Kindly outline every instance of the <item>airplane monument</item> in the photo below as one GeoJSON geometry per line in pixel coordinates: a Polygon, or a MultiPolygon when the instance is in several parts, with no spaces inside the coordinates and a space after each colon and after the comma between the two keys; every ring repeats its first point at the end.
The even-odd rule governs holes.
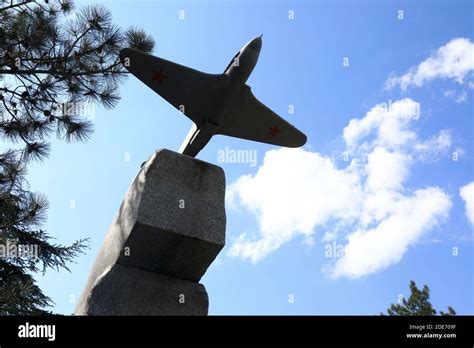
{"type": "Polygon", "coordinates": [[[262,45],[262,37],[257,37],[249,42],[237,52],[222,74],[209,74],[129,48],[120,51],[120,59],[125,68],[191,120],[193,124],[178,153],[164,149],[158,150],[146,161],[133,181],[105,238],[75,311],[75,315],[208,315],[208,296],[204,286],[199,281],[225,244],[225,175],[221,167],[192,158],[200,152],[213,136],[219,134],[286,147],[298,147],[305,144],[306,136],[255,98],[246,82],[257,62],[262,45]]]}

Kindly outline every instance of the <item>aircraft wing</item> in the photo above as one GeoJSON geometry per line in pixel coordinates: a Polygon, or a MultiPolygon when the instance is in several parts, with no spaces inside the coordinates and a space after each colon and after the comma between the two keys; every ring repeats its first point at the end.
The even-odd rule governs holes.
{"type": "Polygon", "coordinates": [[[207,74],[178,64],[167,60],[144,53],[134,49],[127,48],[120,51],[120,58],[123,65],[134,75],[149,87],[161,96],[173,106],[181,111],[195,123],[199,125],[211,112],[210,107],[215,105],[214,101],[219,99],[220,92],[223,90],[227,81],[226,77],[221,74],[207,74]]]}
{"type": "Polygon", "coordinates": [[[307,139],[304,134],[279,116],[255,98],[249,86],[245,85],[237,101],[219,124],[216,133],[280,146],[289,147],[299,147],[305,144],[307,139]]]}

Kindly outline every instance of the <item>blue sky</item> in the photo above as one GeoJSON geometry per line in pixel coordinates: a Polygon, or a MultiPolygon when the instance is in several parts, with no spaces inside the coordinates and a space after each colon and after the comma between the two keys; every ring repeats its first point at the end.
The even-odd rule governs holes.
{"type": "MultiPolygon", "coordinates": [[[[256,97],[307,134],[308,142],[303,149],[290,150],[217,135],[197,157],[224,167],[228,186],[226,246],[202,279],[210,298],[209,314],[378,314],[408,292],[409,280],[429,285],[434,308],[445,310],[449,304],[460,314],[473,314],[473,235],[472,222],[473,180],[473,63],[472,2],[466,1],[161,1],[113,1],[101,2],[112,11],[114,22],[122,27],[140,26],[156,39],[155,55],[207,72],[221,73],[237,50],[254,37],[263,33],[263,45],[259,61],[248,81],[256,97]],[[224,148],[257,151],[258,165],[217,163],[218,152],[224,148]],[[329,258],[325,252],[332,246],[346,246],[344,256],[329,258]],[[294,105],[295,114],[288,114],[288,105],[294,105]],[[268,175],[277,167],[279,175],[268,175]],[[294,19],[289,19],[289,11],[294,11],[294,19]]],[[[51,156],[43,163],[31,165],[28,179],[33,190],[47,194],[51,205],[46,229],[62,243],[68,244],[80,238],[91,237],[91,249],[71,266],[71,273],[50,271],[37,282],[56,303],[55,312],[72,313],[106,232],[139,166],[158,148],[178,149],[192,123],[132,76],[121,87],[122,101],[111,112],[97,107],[94,119],[96,132],[87,143],[69,144],[53,140],[51,156]]],[[[77,8],[91,2],[76,1],[77,8]]]]}

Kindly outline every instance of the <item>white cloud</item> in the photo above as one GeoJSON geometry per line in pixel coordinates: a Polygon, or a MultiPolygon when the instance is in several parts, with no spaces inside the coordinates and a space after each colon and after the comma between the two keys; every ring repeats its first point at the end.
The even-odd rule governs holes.
{"type": "Polygon", "coordinates": [[[367,162],[365,166],[366,178],[365,185],[364,198],[361,203],[362,208],[360,213],[359,222],[361,226],[366,226],[385,218],[393,209],[400,197],[403,190],[403,183],[409,174],[409,167],[411,160],[409,156],[398,152],[391,152],[382,147],[376,147],[367,157],[367,162]]]}
{"type": "Polygon", "coordinates": [[[408,158],[406,155],[396,152],[391,152],[382,147],[376,147],[368,156],[366,168],[368,176],[366,185],[369,190],[375,192],[381,190],[398,190],[402,189],[402,185],[408,174],[408,158]]]}
{"type": "Polygon", "coordinates": [[[460,189],[459,193],[461,198],[464,200],[465,204],[465,212],[467,217],[473,226],[474,224],[474,182],[470,182],[470,183],[460,188],[460,189]]]}
{"type": "Polygon", "coordinates": [[[467,76],[469,76],[474,69],[474,44],[467,38],[454,38],[445,45],[438,48],[436,52],[417,66],[410,68],[408,72],[401,76],[391,76],[386,82],[385,86],[389,89],[400,85],[401,90],[405,90],[412,86],[421,87],[424,83],[438,78],[445,79],[454,79],[458,84],[463,84],[467,76]]]}
{"type": "Polygon", "coordinates": [[[375,144],[391,148],[398,146],[416,138],[416,134],[407,128],[411,122],[418,119],[420,115],[420,104],[409,98],[407,98],[394,102],[376,104],[362,119],[352,119],[343,131],[343,136],[349,151],[353,151],[359,144],[362,139],[370,135],[376,135],[375,144]]]}
{"type": "Polygon", "coordinates": [[[265,156],[263,164],[254,176],[242,176],[228,187],[227,194],[231,198],[229,204],[235,206],[237,199],[239,204],[245,207],[256,214],[259,221],[261,236],[259,240],[251,240],[247,234],[242,234],[234,243],[230,250],[231,255],[239,255],[245,258],[249,258],[255,263],[297,235],[308,236],[312,234],[315,226],[324,224],[331,218],[348,218],[354,214],[354,203],[358,201],[360,193],[359,178],[350,168],[346,170],[338,170],[331,159],[322,155],[300,149],[281,149],[268,151],[265,156]]]}
{"type": "MultiPolygon", "coordinates": [[[[453,100],[457,103],[459,104],[463,103],[467,101],[467,91],[462,91],[458,93],[456,90],[452,89],[447,89],[443,94],[444,96],[453,100]]],[[[469,86],[471,86],[472,82],[469,82],[469,86]]]]}
{"type": "Polygon", "coordinates": [[[352,119],[343,131],[343,137],[346,143],[347,153],[362,152],[366,152],[377,146],[393,150],[411,153],[414,156],[421,160],[436,160],[446,154],[452,144],[451,130],[445,129],[441,130],[438,135],[434,136],[427,140],[420,140],[415,132],[409,128],[420,118],[421,112],[421,107],[419,103],[409,98],[405,98],[394,102],[376,104],[362,119],[352,119]]]}
{"type": "Polygon", "coordinates": [[[459,147],[456,147],[452,155],[457,157],[458,160],[459,158],[464,156],[466,153],[466,152],[463,148],[459,147]]]}
{"type": "Polygon", "coordinates": [[[344,256],[337,260],[332,271],[333,277],[345,276],[351,278],[356,278],[370,274],[385,268],[399,261],[410,245],[415,244],[422,234],[427,231],[439,221],[445,218],[451,206],[450,198],[439,188],[426,188],[428,189],[417,190],[412,197],[404,197],[397,202],[391,214],[379,222],[376,227],[366,230],[358,230],[353,233],[349,234],[344,256]]]}
{"type": "Polygon", "coordinates": [[[451,130],[443,129],[436,135],[425,141],[419,141],[413,144],[413,149],[418,158],[422,160],[435,160],[447,153],[452,144],[452,139],[451,130]]]}
{"type": "Polygon", "coordinates": [[[413,164],[423,160],[422,156],[430,156],[446,150],[451,146],[450,132],[446,130],[427,140],[420,140],[410,127],[419,116],[419,104],[411,99],[403,99],[387,105],[379,104],[370,110],[363,118],[350,121],[343,134],[346,144],[346,151],[354,155],[350,165],[344,168],[338,168],[333,158],[302,149],[283,149],[267,151],[261,166],[255,175],[245,175],[229,185],[227,191],[228,205],[237,208],[247,208],[259,222],[259,230],[241,234],[232,242],[228,255],[257,262],[299,235],[308,244],[313,241],[316,228],[327,230],[322,239],[326,242],[335,241],[347,244],[346,254],[334,264],[328,264],[327,270],[334,276],[359,277],[375,272],[399,261],[410,245],[416,244],[419,238],[447,215],[451,206],[449,197],[438,187],[430,187],[417,190],[412,193],[403,186],[409,175],[413,164]]]}

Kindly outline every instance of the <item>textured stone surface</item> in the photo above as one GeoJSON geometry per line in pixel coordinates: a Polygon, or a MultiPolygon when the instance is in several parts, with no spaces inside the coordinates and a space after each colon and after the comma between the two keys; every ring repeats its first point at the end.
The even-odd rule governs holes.
{"type": "MultiPolygon", "coordinates": [[[[128,193],[134,194],[137,190],[141,193],[136,215],[123,216],[127,219],[137,220],[124,246],[130,248],[131,256],[121,253],[118,263],[198,282],[224,245],[226,220],[224,206],[225,188],[225,177],[222,168],[166,150],[161,150],[144,165],[142,174],[138,176],[139,188],[128,193]]],[[[138,201],[131,195],[130,202],[138,201]]]]}
{"type": "Polygon", "coordinates": [[[166,276],[121,265],[114,265],[103,273],[92,286],[88,297],[76,311],[76,315],[208,315],[208,298],[204,285],[194,282],[166,276]]]}
{"type": "Polygon", "coordinates": [[[198,282],[225,244],[225,178],[223,170],[217,166],[167,150],[163,149],[155,152],[142,167],[127,192],[118,212],[111,225],[96,259],[77,308],[83,306],[96,280],[108,269],[118,264],[160,274],[198,282]]]}

